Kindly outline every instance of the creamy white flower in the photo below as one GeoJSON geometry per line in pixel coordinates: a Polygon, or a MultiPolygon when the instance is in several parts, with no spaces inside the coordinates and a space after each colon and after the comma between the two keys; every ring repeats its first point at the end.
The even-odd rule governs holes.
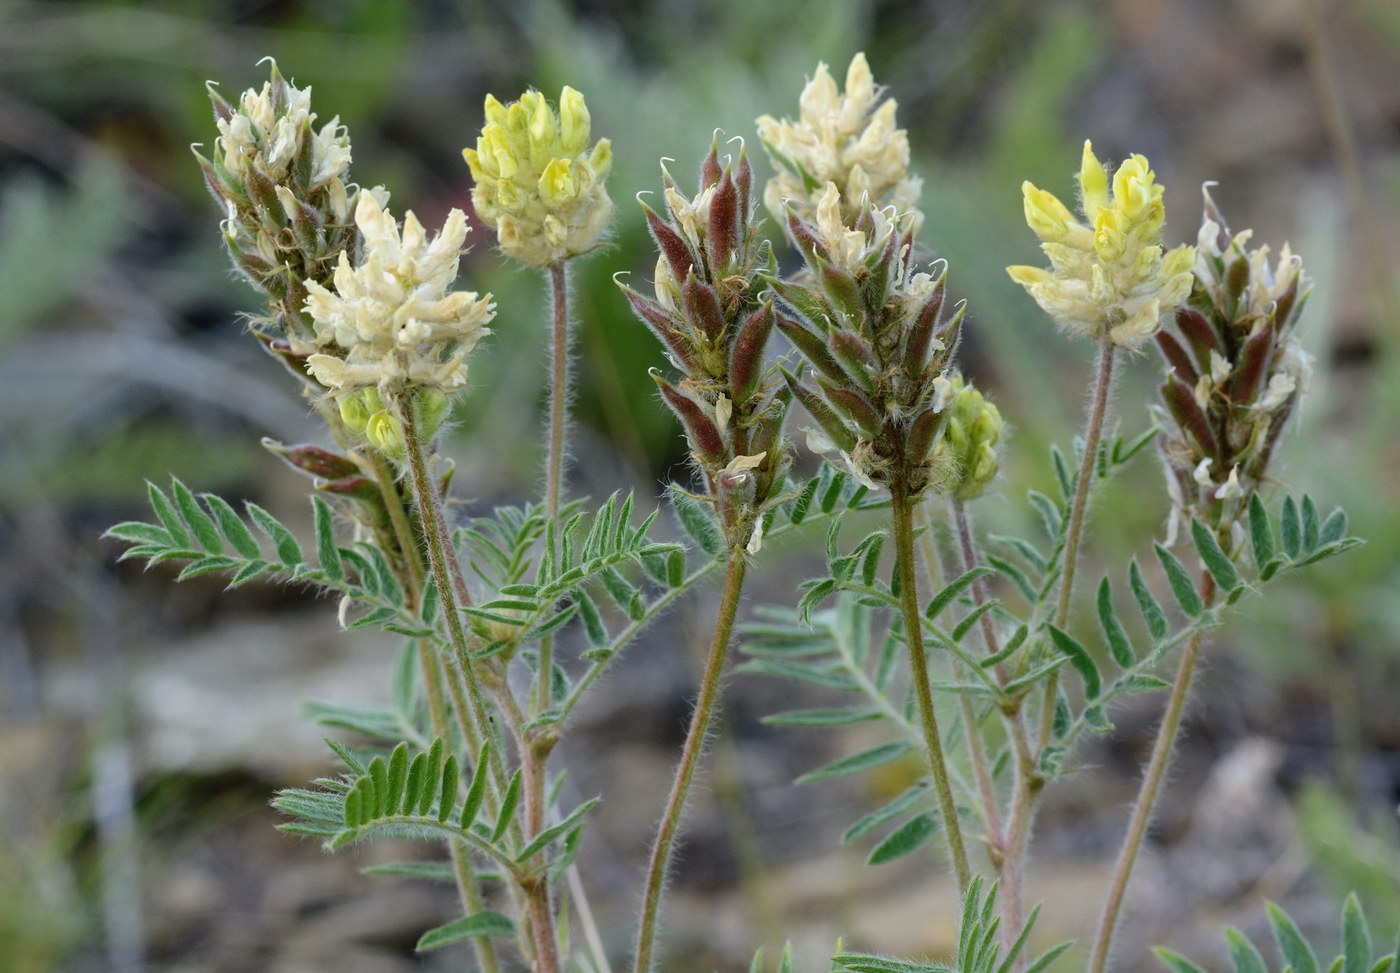
{"type": "Polygon", "coordinates": [[[754,555],[758,554],[762,547],[764,532],[764,521],[761,516],[756,522],[752,533],[746,547],[746,552],[750,555],[754,555]]]}
{"type": "Polygon", "coordinates": [[[1210,487],[1214,486],[1214,482],[1209,473],[1209,469],[1214,461],[1212,458],[1204,458],[1196,467],[1193,474],[1194,481],[1201,486],[1210,487]]]}
{"type": "Polygon", "coordinates": [[[800,96],[798,121],[763,115],[756,120],[757,128],[779,172],[767,183],[764,198],[769,211],[782,222],[790,204],[803,219],[811,219],[814,205],[807,180],[837,185],[844,222],[853,223],[868,205],[893,205],[900,214],[911,213],[916,230],[923,218],[916,208],[922,182],[909,174],[909,147],[907,131],[895,127],[896,102],[892,99],[881,101],[882,89],[876,86],[864,53],[859,53],[850,61],[843,94],[822,62],[800,96]]]}
{"type": "Polygon", "coordinates": [[[461,210],[452,209],[441,231],[431,241],[413,212],[406,212],[402,229],[371,193],[360,193],[354,219],[363,239],[363,259],[355,266],[343,251],[334,275],[334,292],[314,281],[305,282],[310,295],[304,309],[313,319],[319,342],[345,350],[343,356],[324,353],[310,356],[307,363],[315,378],[338,391],[374,385],[390,391],[408,385],[452,390],[466,383],[465,359],[488,331],[485,326],[495,314],[492,296],[448,289],[456,279],[460,252],[469,228],[461,210]]]}
{"type": "Polygon", "coordinates": [[[311,87],[299,89],[276,73],[274,64],[274,78],[259,89],[247,89],[241,96],[236,109],[230,118],[215,120],[220,132],[217,142],[223,165],[236,175],[241,177],[256,167],[278,183],[287,177],[307,138],[311,139],[311,171],[308,190],[340,183],[340,192],[344,191],[343,182],[351,160],[350,140],[337,115],[317,131],[312,126],[318,116],[310,110],[311,87]],[[280,92],[283,102],[279,110],[275,103],[275,92],[280,92]]]}
{"type": "Polygon", "coordinates": [[[733,402],[725,394],[721,394],[717,397],[714,408],[717,428],[721,435],[726,431],[733,413],[733,402]]]}
{"type": "Polygon", "coordinates": [[[1238,464],[1231,471],[1226,482],[1215,491],[1216,498],[1222,500],[1239,498],[1244,494],[1238,476],[1238,464]]]}

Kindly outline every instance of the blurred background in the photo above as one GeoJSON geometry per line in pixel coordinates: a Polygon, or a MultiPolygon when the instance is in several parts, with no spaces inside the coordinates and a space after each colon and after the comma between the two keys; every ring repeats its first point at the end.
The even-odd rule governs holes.
{"type": "MultiPolygon", "coordinates": [[[[649,278],[652,254],[632,196],[659,187],[659,157],[686,183],[717,128],[751,140],[756,114],[795,115],[802,82],[825,59],[838,77],[858,49],[898,100],[924,182],[925,247],[950,261],[952,290],[972,305],[962,361],[1016,428],[1002,496],[981,503],[982,521],[1003,532],[1027,525],[1021,493],[1050,481],[1043,445],[1070,437],[1083,411],[1089,348],[1062,340],[1002,269],[1038,258],[1021,218],[1021,179],[1067,194],[1085,136],[1108,158],[1145,152],[1165,185],[1171,243],[1194,240],[1205,179],[1236,230],[1301,253],[1317,284],[1304,323],[1318,376],[1281,470],[1287,486],[1345,506],[1367,547],[1275,586],[1267,603],[1247,605],[1213,643],[1170,788],[1132,893],[1120,968],[1154,969],[1146,944],[1169,944],[1220,968],[1223,924],[1263,936],[1263,898],[1280,900],[1325,941],[1342,891],[1359,889],[1382,935],[1400,926],[1400,657],[1400,5],[1391,0],[849,0],[659,0],[652,2],[286,0],[0,3],[0,971],[373,971],[461,968],[465,951],[414,959],[415,936],[453,913],[450,889],[356,872],[393,852],[347,850],[333,857],[275,829],[269,794],[330,769],[320,729],[297,714],[304,699],[386,700],[396,645],[386,636],[338,633],[332,604],[259,582],[226,595],[214,575],[176,586],[172,569],[119,565],[102,529],[145,512],[144,480],[179,475],[198,490],[251,499],[303,527],[305,483],[260,449],[262,435],[294,443],[319,435],[301,400],[243,329],[256,297],[229,272],[212,206],[187,146],[215,136],[203,82],[214,78],[228,98],[266,79],[265,54],[351,130],[357,182],[383,185],[432,225],[471,196],[461,150],[480,128],[482,96],[573,85],[587,94],[596,133],[614,140],[615,248],[576,264],[581,340],[575,491],[601,497],[622,486],[654,498],[666,476],[684,476],[682,440],[643,373],[661,359],[610,283],[617,270],[649,278]]],[[[739,678],[675,879],[668,934],[674,971],[743,969],[755,946],[791,939],[811,970],[836,940],[881,952],[937,954],[955,935],[952,883],[918,856],[878,869],[837,838],[854,817],[902,789],[915,769],[798,790],[791,777],[855,745],[849,738],[758,723],[808,691],[752,675],[739,678]]],[[[581,860],[606,941],[625,953],[647,837],[683,730],[710,594],[642,639],[586,707],[564,751],[574,791],[607,795],[581,860]]],[[[495,292],[501,309],[450,441],[464,511],[518,501],[537,483],[545,359],[542,281],[506,265],[480,229],[462,271],[471,288],[495,292]]],[[[1116,713],[1117,731],[1080,748],[1085,770],[1053,790],[1042,821],[1030,898],[1049,898],[1040,939],[1082,935],[1095,914],[1162,700],[1138,695],[1116,713]]],[[[1115,568],[1162,523],[1166,505],[1154,459],[1145,455],[1095,509],[1094,557],[1115,568]]],[[[750,601],[791,604],[809,554],[797,543],[765,555],[750,601]]],[[[1124,432],[1139,432],[1158,369],[1152,353],[1126,368],[1119,402],[1124,432]]]]}

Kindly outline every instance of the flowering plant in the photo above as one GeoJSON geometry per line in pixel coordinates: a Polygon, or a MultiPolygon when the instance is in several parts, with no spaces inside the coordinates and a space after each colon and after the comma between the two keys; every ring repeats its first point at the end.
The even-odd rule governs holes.
{"type": "MultiPolygon", "coordinates": [[[[619,283],[642,332],[655,336],[673,369],[650,377],[686,435],[694,479],[670,486],[667,501],[686,542],[663,538],[657,515],[618,493],[593,510],[568,493],[568,399],[572,354],[568,262],[599,247],[615,214],[605,186],[612,160],[580,93],[565,86],[556,106],[535,90],[508,105],[488,96],[482,133],[466,152],[476,209],[508,259],[544,271],[553,300],[546,474],[542,500],[457,519],[444,506],[453,469],[438,436],[493,320],[513,310],[457,283],[469,221],[455,208],[433,233],[410,211],[396,219],[384,190],[349,183],[351,144],[337,120],[315,129],[309,94],[278,73],[233,104],[212,93],[218,138],[203,167],[232,261],[267,302],[252,331],[291,373],[334,444],[267,445],[314,481],[311,550],[263,508],[195,494],[180,481],[150,491],[156,521],[113,526],[129,557],[184,562],[180,578],[219,570],[236,586],[269,575],[338,595],[344,628],[378,628],[404,639],[392,708],[325,707],[322,720],[372,739],[370,747],[330,741],[340,772],[277,795],[290,832],[322,838],[328,850],[384,835],[435,841],[447,857],[386,869],[452,880],[463,915],[422,935],[420,951],[470,941],[478,969],[610,970],[576,858],[597,799],[566,803],[556,749],[580,700],[648,623],[713,574],[725,577],[703,679],[645,875],[631,969],[655,969],[666,876],[720,692],[749,579],[774,538],[827,524],[826,569],[798,586],[797,606],[742,634],[746,673],[817,684],[850,704],[774,714],[769,721],[795,727],[877,723],[882,742],[803,776],[802,785],[871,770],[916,753],[927,775],[850,826],[848,841],[888,828],[868,855],[876,866],[934,845],[965,898],[956,967],[835,949],[830,969],[850,973],[1044,971],[1070,951],[1067,942],[1035,954],[1024,888],[1032,828],[1045,791],[1075,766],[1077,740],[1111,728],[1111,704],[1126,694],[1168,691],[1165,713],[1087,959],[1090,973],[1107,969],[1123,897],[1166,772],[1198,659],[1229,606],[1281,575],[1354,547],[1340,510],[1323,519],[1309,497],[1272,507],[1270,463],[1307,386],[1308,358],[1297,338],[1308,280],[1287,246],[1275,265],[1228,226],[1209,196],[1197,244],[1166,249],[1164,192],[1142,155],[1108,167],[1085,145],[1078,174],[1082,221],[1050,192],[1024,184],[1025,215],[1051,265],[1008,269],[1059,327],[1098,345],[1090,412],[1076,451],[1049,453],[1058,496],[1029,493],[1045,537],[991,538],[974,529],[971,503],[996,491],[1009,429],[1001,410],[955,366],[967,306],[950,298],[955,278],[921,248],[920,178],[910,172],[908,137],[859,54],[840,92],[823,64],[801,94],[799,120],[756,120],[775,174],[759,192],[746,150],[724,159],[714,139],[689,197],[663,167],[664,213],[640,207],[657,251],[651,293],[619,283]],[[1152,573],[1136,561],[1097,584],[1086,624],[1078,575],[1092,494],[1156,441],[1167,478],[1165,543],[1152,544],[1152,573]],[[1114,368],[1154,338],[1166,367],[1158,405],[1123,408],[1131,437],[1111,426],[1114,368]],[[796,407],[819,472],[799,477],[788,425],[796,407]],[[1128,591],[1141,624],[1124,621],[1114,589],[1128,591]],[[847,550],[842,523],[874,527],[847,550]],[[757,211],[760,194],[777,227],[768,237],[757,211]],[[1156,673],[1174,659],[1173,684],[1156,673]]],[[[1368,969],[1372,950],[1364,919],[1349,901],[1342,969],[1368,969]]],[[[1315,956],[1285,915],[1273,914],[1278,940],[1295,973],[1317,969],[1315,956]]],[[[1239,970],[1264,969],[1252,946],[1231,940],[1239,970]]],[[[1195,970],[1187,959],[1163,952],[1172,969],[1195,970]]]]}

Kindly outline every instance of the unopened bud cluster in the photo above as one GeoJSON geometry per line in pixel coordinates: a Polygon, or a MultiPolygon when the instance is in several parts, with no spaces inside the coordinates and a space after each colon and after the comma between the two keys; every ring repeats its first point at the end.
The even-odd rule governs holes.
{"type": "Polygon", "coordinates": [[[287,341],[294,354],[305,355],[315,346],[314,328],[304,306],[308,293],[304,281],[328,281],[339,255],[354,244],[354,228],[350,224],[353,188],[347,182],[351,153],[349,136],[337,117],[316,129],[316,114],[310,110],[310,88],[299,89],[282,77],[274,61],[269,82],[244,92],[235,106],[226,101],[211,84],[209,89],[219,133],[210,159],[195,151],[209,189],[227,213],[223,226],[225,242],[236,267],[268,299],[271,315],[254,323],[266,336],[287,341]]]}
{"type": "Polygon", "coordinates": [[[864,53],[857,53],[848,67],[844,92],[838,92],[835,81],[823,62],[801,93],[797,122],[764,115],[755,121],[761,138],[778,172],[766,185],[764,202],[774,217],[783,222],[790,206],[804,219],[813,219],[817,199],[827,184],[835,184],[839,195],[842,221],[853,225],[868,205],[893,206],[898,213],[909,213],[916,233],[923,217],[916,208],[922,182],[909,174],[910,152],[907,131],[895,127],[896,100],[882,99],[882,89],[876,86],[864,53]]]}
{"type": "Polygon", "coordinates": [[[614,208],[604,186],[611,167],[611,144],[604,138],[589,146],[591,119],[582,94],[567,86],[562,89],[557,110],[538,91],[530,90],[508,107],[489,94],[485,101],[486,122],[475,147],[462,151],[474,180],[473,203],[479,218],[496,229],[503,253],[529,266],[545,267],[596,248],[610,222],[614,208]]]}
{"type": "Polygon", "coordinates": [[[791,393],[771,379],[763,355],[776,318],[773,301],[764,299],[761,272],[773,271],[769,249],[756,235],[752,200],[753,171],[742,149],[736,161],[721,165],[715,143],[701,166],[699,192],[686,199],[666,173],[663,195],[669,220],[642,203],[650,230],[658,247],[654,299],[622,286],[636,314],[662,342],[671,361],[685,376],[678,384],[652,372],[664,400],[682,422],[694,461],[702,471],[730,545],[756,551],[761,541],[759,517],[770,503],[789,461],[783,430],[791,393]]]}
{"type": "Polygon", "coordinates": [[[1053,194],[1026,181],[1022,186],[1026,221],[1039,238],[1052,267],[1009,266],[1008,271],[1056,322],[1074,335],[1100,336],[1106,331],[1113,344],[1134,348],[1158,332],[1162,316],[1175,310],[1191,293],[1194,250],[1186,244],[1165,252],[1161,244],[1165,215],[1161,188],[1143,155],[1132,155],[1110,176],[1086,140],[1078,180],[1082,198],[1083,223],[1053,194]]]}
{"type": "Polygon", "coordinates": [[[946,420],[942,438],[937,448],[937,454],[947,464],[947,479],[942,488],[957,500],[968,501],[981,496],[993,482],[999,470],[999,450],[1005,430],[1004,422],[996,405],[986,399],[981,391],[957,374],[950,378],[951,389],[945,410],[946,420]]]}
{"type": "Polygon", "coordinates": [[[1268,246],[1245,250],[1253,231],[1232,234],[1208,193],[1197,249],[1196,285],[1189,305],[1177,311],[1174,331],[1159,332],[1156,339],[1169,370],[1160,391],[1163,406],[1158,409],[1159,439],[1173,502],[1170,535],[1182,517],[1196,516],[1225,534],[1238,521],[1249,499],[1264,480],[1278,440],[1299,398],[1306,392],[1311,373],[1310,358],[1293,334],[1309,289],[1299,259],[1285,243],[1276,263],[1270,267],[1268,246]]]}
{"type": "Polygon", "coordinates": [[[814,448],[838,450],[857,477],[916,498],[937,479],[933,474],[940,463],[935,452],[952,386],[946,372],[966,308],[960,304],[950,317],[946,315],[946,268],[935,275],[917,269],[913,257],[913,219],[889,209],[868,207],[851,227],[843,223],[837,187],[829,183],[817,202],[815,223],[792,211],[788,215],[788,232],[804,257],[808,272],[803,280],[774,282],[782,301],[777,325],[813,368],[815,388],[804,383],[800,375],[783,370],[790,388],[821,428],[808,437],[814,448]]]}

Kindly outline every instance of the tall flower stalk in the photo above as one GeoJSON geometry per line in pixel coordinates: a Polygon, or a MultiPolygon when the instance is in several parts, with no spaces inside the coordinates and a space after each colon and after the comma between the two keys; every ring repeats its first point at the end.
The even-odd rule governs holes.
{"type": "Polygon", "coordinates": [[[789,462],[783,429],[791,393],[774,380],[763,356],[776,316],[761,273],[771,269],[768,247],[757,236],[752,197],[753,173],[744,151],[721,164],[717,141],[702,162],[698,192],[688,199],[665,172],[665,219],[643,202],[646,219],[659,251],[652,298],[621,284],[634,312],[659,340],[682,378],[678,383],[652,371],[663,400],[681,422],[703,490],[694,498],[708,508],[725,542],[726,578],[699,694],[648,864],[633,970],[645,973],[653,968],[656,932],[666,877],[691,787],[720,693],[725,661],[749,559],[762,546],[764,517],[773,505],[789,462]]]}
{"type": "MultiPolygon", "coordinates": [[[[610,225],[614,208],[604,186],[611,167],[611,143],[606,138],[591,142],[591,117],[582,94],[565,85],[555,106],[534,89],[507,105],[488,94],[484,108],[486,121],[475,147],[462,150],[474,180],[473,201],[477,214],[497,231],[501,252],[524,265],[545,270],[551,311],[544,509],[548,522],[558,525],[567,482],[567,433],[572,382],[573,335],[567,261],[596,248],[610,225]]],[[[551,731],[533,733],[523,728],[523,718],[518,734],[525,772],[525,835],[531,840],[545,829],[546,765],[556,737],[551,731]]],[[[551,708],[555,666],[553,633],[540,639],[528,717],[535,720],[551,708]]],[[[546,896],[539,923],[549,917],[547,890],[542,882],[535,894],[546,896]]],[[[556,530],[550,533],[550,559],[558,557],[556,530]]]]}
{"type": "Polygon", "coordinates": [[[861,481],[889,489],[899,598],[921,730],[941,814],[952,868],[962,888],[971,877],[929,679],[914,550],[914,509],[928,489],[939,486],[948,469],[936,451],[953,385],[946,373],[965,311],[962,306],[945,319],[945,272],[936,276],[918,268],[913,257],[913,218],[870,206],[850,228],[843,221],[839,190],[829,182],[816,201],[814,221],[804,220],[793,208],[786,229],[806,260],[805,278],[775,283],[783,302],[778,326],[813,368],[815,388],[786,368],[782,373],[793,393],[820,427],[809,436],[809,444],[835,455],[861,481]]]}
{"type": "MultiPolygon", "coordinates": [[[[1085,141],[1078,178],[1083,223],[1057,197],[1027,182],[1022,185],[1025,216],[1052,265],[1047,269],[1014,265],[1007,270],[1066,333],[1096,339],[1098,356],[1082,450],[1058,564],[1060,579],[1051,624],[1062,631],[1069,619],[1089,498],[1100,460],[1102,436],[1110,409],[1115,357],[1120,348],[1135,348],[1159,332],[1162,317],[1183,303],[1191,291],[1194,249],[1186,244],[1166,252],[1161,243],[1165,216],[1162,189],[1144,156],[1132,155],[1111,174],[1085,141]]],[[[1043,780],[1039,768],[1025,759],[1017,777],[1006,855],[1014,871],[1004,871],[1008,911],[1004,935],[1018,936],[1024,923],[1022,899],[1023,863],[1043,780]]],[[[1045,681],[1037,746],[1043,750],[1052,742],[1059,676],[1054,673],[1045,681]]]]}
{"type": "MultiPolygon", "coordinates": [[[[1225,557],[1237,561],[1245,555],[1246,522],[1289,419],[1308,386],[1312,364],[1296,338],[1297,323],[1310,289],[1299,260],[1285,243],[1275,266],[1269,266],[1269,246],[1246,250],[1252,231],[1232,234],[1207,189],[1204,216],[1198,240],[1194,287],[1189,304],[1175,313],[1175,328],[1156,334],[1168,375],[1159,390],[1158,443],[1172,502],[1167,541],[1171,544],[1185,524],[1208,532],[1225,557]]],[[[1110,882],[1088,969],[1090,973],[1103,973],[1138,853],[1146,836],[1169,765],[1204,640],[1197,632],[1182,654],[1159,729],[1110,882]]],[[[1214,576],[1202,571],[1199,597],[1208,608],[1216,598],[1214,576]]]]}

